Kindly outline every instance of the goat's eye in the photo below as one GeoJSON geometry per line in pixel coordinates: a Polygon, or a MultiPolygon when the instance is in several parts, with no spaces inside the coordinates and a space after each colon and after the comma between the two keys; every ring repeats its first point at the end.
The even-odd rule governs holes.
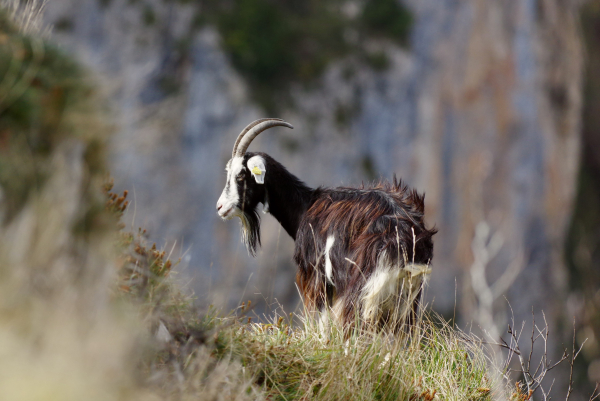
{"type": "Polygon", "coordinates": [[[243,181],[244,179],[244,175],[245,174],[241,173],[237,175],[236,180],[239,181],[243,181]]]}

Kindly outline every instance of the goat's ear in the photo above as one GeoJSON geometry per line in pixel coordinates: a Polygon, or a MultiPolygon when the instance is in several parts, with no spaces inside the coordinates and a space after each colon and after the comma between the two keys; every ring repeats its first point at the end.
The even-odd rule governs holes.
{"type": "Polygon", "coordinates": [[[247,165],[248,168],[251,172],[255,180],[259,184],[264,184],[265,174],[266,176],[266,171],[265,160],[260,156],[254,156],[248,160],[247,165]]]}

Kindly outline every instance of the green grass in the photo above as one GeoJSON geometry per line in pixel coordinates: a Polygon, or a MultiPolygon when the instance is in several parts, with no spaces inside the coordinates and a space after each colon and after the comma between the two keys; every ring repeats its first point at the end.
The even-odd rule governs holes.
{"type": "Polygon", "coordinates": [[[334,328],[324,334],[312,320],[302,319],[302,323],[296,327],[289,325],[283,317],[275,317],[273,323],[244,323],[242,319],[229,318],[212,323],[216,327],[223,325],[213,345],[212,357],[221,360],[235,360],[240,362],[252,379],[254,388],[263,392],[268,399],[291,400],[309,399],[320,400],[431,400],[436,395],[443,400],[492,400],[492,391],[503,392],[502,385],[488,373],[488,362],[480,344],[468,336],[427,317],[410,340],[397,338],[374,332],[356,332],[346,338],[340,330],[334,328]]]}

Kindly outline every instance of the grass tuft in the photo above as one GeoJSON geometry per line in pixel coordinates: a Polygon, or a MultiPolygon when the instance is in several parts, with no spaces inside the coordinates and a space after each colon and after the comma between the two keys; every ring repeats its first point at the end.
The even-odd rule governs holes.
{"type": "Polygon", "coordinates": [[[215,343],[213,357],[239,360],[253,378],[254,386],[260,388],[268,398],[286,400],[297,399],[334,400],[352,399],[377,400],[430,400],[434,399],[455,400],[490,400],[494,392],[505,394],[502,383],[488,374],[488,361],[479,343],[467,334],[456,331],[433,316],[426,316],[421,325],[411,339],[400,340],[380,332],[354,332],[348,337],[343,334],[343,330],[334,326],[325,334],[315,321],[301,317],[302,323],[296,327],[292,326],[290,317],[277,316],[269,323],[248,323],[242,318],[219,319],[219,324],[226,327],[220,331],[215,343]],[[236,319],[234,323],[226,324],[231,319],[236,319]]]}

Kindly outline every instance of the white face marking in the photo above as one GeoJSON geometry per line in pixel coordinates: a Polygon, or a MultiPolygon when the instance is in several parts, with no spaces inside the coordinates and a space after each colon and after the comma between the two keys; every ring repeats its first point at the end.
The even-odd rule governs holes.
{"type": "Polygon", "coordinates": [[[255,180],[259,184],[264,184],[264,181],[266,173],[266,165],[265,161],[263,157],[257,155],[249,159],[247,163],[248,168],[251,172],[255,180]]]}
{"type": "Polygon", "coordinates": [[[237,185],[237,176],[245,168],[243,165],[243,157],[235,157],[228,162],[226,166],[227,176],[226,184],[220,197],[217,204],[219,216],[226,220],[231,219],[232,217],[241,215],[241,211],[237,206],[239,202],[239,197],[237,185]]]}
{"type": "Polygon", "coordinates": [[[326,276],[330,283],[333,284],[332,273],[332,265],[329,254],[332,247],[334,243],[335,239],[333,235],[332,235],[327,238],[325,250],[325,270],[326,276]]]}

